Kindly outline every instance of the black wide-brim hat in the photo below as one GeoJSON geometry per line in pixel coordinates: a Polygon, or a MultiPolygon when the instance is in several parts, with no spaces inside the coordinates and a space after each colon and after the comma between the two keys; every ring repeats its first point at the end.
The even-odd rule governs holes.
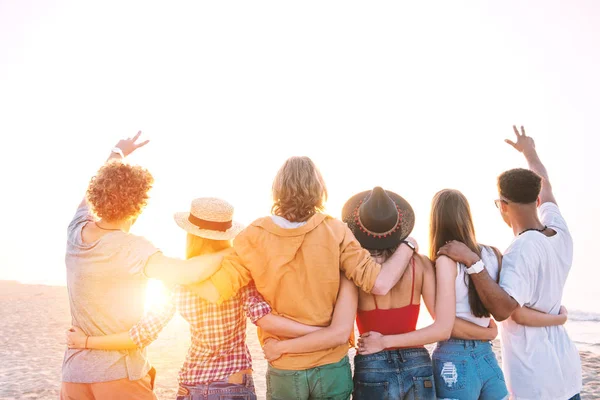
{"type": "Polygon", "coordinates": [[[342,219],[349,227],[363,248],[375,250],[382,250],[397,246],[410,235],[414,226],[415,218],[413,209],[407,201],[399,195],[390,191],[386,191],[380,187],[376,187],[372,190],[361,192],[351,197],[344,205],[342,211],[342,219]]]}

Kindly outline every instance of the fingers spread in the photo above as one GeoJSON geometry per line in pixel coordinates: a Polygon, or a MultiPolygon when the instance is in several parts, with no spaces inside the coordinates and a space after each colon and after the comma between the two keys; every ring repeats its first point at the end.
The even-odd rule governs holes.
{"type": "Polygon", "coordinates": [[[149,143],[149,140],[146,140],[140,143],[135,145],[136,150],[137,149],[144,146],[149,143]]]}
{"type": "Polygon", "coordinates": [[[523,136],[526,136],[525,130],[523,125],[522,127],[521,125],[521,132],[523,136]]]}
{"type": "Polygon", "coordinates": [[[141,134],[141,131],[138,131],[136,135],[133,137],[132,141],[134,142],[138,139],[141,134]]]}
{"type": "Polygon", "coordinates": [[[516,149],[516,143],[515,143],[512,141],[508,139],[506,139],[505,142],[510,145],[514,148],[516,149]]]}

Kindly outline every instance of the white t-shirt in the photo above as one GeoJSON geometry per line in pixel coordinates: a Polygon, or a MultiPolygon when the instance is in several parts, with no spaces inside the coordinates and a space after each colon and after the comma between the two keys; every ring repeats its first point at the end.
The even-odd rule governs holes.
{"type": "MultiPolygon", "coordinates": [[[[490,322],[490,318],[480,318],[473,315],[469,304],[468,285],[468,280],[465,266],[459,263],[457,277],[455,282],[456,298],[456,316],[462,319],[473,323],[483,327],[488,327],[490,322]]],[[[492,278],[492,279],[497,280],[498,274],[498,258],[492,249],[483,245],[481,248],[481,257],[487,271],[492,278]]]]}
{"type": "Polygon", "coordinates": [[[288,220],[280,216],[274,215],[271,216],[273,222],[279,226],[280,227],[286,229],[295,229],[304,225],[308,222],[305,221],[301,222],[291,222],[288,220]]]}
{"type": "MultiPolygon", "coordinates": [[[[503,369],[509,391],[514,399],[527,400],[531,399],[566,400],[579,393],[582,387],[581,361],[576,347],[569,337],[564,326],[542,327],[527,327],[517,324],[510,318],[501,324],[503,369]]],[[[529,231],[517,236],[504,254],[500,282],[500,286],[522,306],[526,306],[545,313],[558,314],[560,309],[563,290],[572,263],[573,253],[573,242],[565,221],[555,203],[546,202],[539,207],[540,218],[542,223],[557,232],[554,236],[548,237],[541,232],[529,231]]]]}

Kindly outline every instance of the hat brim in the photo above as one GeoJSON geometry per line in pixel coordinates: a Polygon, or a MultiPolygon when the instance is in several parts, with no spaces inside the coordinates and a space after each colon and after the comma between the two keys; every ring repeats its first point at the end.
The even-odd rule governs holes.
{"type": "Polygon", "coordinates": [[[229,240],[233,239],[244,229],[244,225],[235,221],[232,222],[232,227],[225,231],[221,231],[202,229],[193,224],[188,219],[191,213],[187,212],[179,212],[174,214],[174,220],[178,226],[190,234],[200,237],[213,240],[229,240]]]}
{"type": "Polygon", "coordinates": [[[360,202],[366,199],[372,191],[368,190],[357,194],[351,197],[344,205],[342,211],[342,219],[348,226],[362,247],[366,249],[381,250],[391,248],[397,246],[410,235],[414,227],[415,219],[414,211],[408,202],[396,193],[386,190],[387,195],[394,201],[402,213],[401,228],[385,237],[377,237],[362,231],[357,224],[354,217],[354,213],[360,202]]]}

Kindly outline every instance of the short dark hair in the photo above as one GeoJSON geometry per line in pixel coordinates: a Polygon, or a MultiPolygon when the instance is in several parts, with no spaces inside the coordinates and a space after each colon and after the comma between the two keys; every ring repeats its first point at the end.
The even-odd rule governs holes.
{"type": "Polygon", "coordinates": [[[509,201],[522,204],[530,204],[536,202],[541,190],[541,185],[542,181],[541,177],[531,170],[520,168],[516,168],[502,173],[498,178],[498,190],[500,195],[509,201]]]}

